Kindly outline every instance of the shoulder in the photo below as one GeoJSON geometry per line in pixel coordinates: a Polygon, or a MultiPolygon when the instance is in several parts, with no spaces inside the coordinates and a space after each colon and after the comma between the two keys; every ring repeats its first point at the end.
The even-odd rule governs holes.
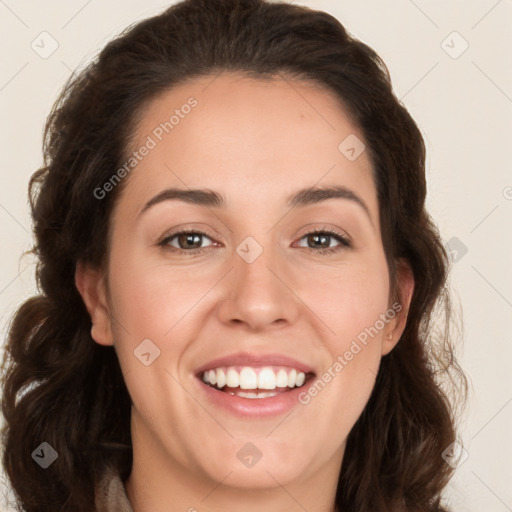
{"type": "Polygon", "coordinates": [[[132,508],[123,483],[116,469],[110,466],[104,471],[104,472],[99,483],[96,488],[95,493],[95,504],[96,512],[133,512],[132,508]]]}

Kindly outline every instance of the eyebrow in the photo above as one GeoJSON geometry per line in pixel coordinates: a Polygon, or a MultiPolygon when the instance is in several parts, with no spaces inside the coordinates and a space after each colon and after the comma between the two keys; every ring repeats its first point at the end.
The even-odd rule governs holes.
{"type": "MultiPolygon", "coordinates": [[[[290,208],[304,207],[310,205],[319,203],[331,199],[344,199],[352,201],[357,204],[364,210],[373,225],[373,221],[369,209],[363,200],[351,190],[343,186],[325,186],[323,187],[311,187],[302,189],[296,192],[287,198],[286,206],[290,208]]],[[[139,216],[155,205],[170,200],[178,200],[194,205],[212,208],[225,208],[227,203],[224,197],[217,192],[207,189],[188,189],[171,188],[163,190],[146,203],[139,214],[139,216]]]]}

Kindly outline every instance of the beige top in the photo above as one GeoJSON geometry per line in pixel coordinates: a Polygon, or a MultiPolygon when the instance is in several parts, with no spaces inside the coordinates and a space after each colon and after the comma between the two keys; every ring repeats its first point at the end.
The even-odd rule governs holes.
{"type": "Polygon", "coordinates": [[[126,493],[124,485],[117,471],[113,468],[108,468],[105,472],[103,477],[96,490],[95,499],[96,512],[134,512],[126,493]]]}

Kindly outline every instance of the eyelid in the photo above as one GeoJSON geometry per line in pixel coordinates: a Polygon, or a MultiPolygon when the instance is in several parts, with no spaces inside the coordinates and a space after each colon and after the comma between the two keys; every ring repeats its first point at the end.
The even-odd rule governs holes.
{"type": "Polygon", "coordinates": [[[184,233],[193,233],[202,235],[206,236],[211,239],[216,239],[217,241],[222,238],[222,235],[215,230],[206,225],[198,224],[183,224],[170,229],[163,235],[159,239],[159,243],[162,241],[184,233]]]}

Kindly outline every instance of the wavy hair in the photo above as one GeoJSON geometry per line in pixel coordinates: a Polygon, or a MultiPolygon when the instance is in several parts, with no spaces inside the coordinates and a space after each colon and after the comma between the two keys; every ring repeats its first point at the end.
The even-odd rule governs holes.
{"type": "Polygon", "coordinates": [[[132,460],[130,425],[131,402],[114,348],[97,345],[90,336],[91,320],[73,280],[78,261],[102,268],[108,256],[110,217],[126,179],[101,201],[94,196],[94,189],[107,181],[125,160],[134,127],[148,102],[162,92],[190,78],[232,71],[260,79],[277,77],[314,82],[334,94],[363,133],[371,159],[378,197],[382,236],[393,290],[397,290],[397,264],[402,257],[409,263],[416,281],[405,330],[398,344],[382,361],[371,397],[349,435],[336,494],[337,507],[354,512],[443,512],[442,494],[454,470],[441,455],[457,438],[456,401],[467,393],[467,380],[454,355],[455,345],[448,321],[440,332],[433,328],[436,311],[451,317],[447,283],[449,261],[437,228],[426,211],[425,144],[416,123],[394,94],[388,69],[373,49],[351,36],[337,19],[327,13],[287,3],[258,0],[186,0],[128,28],[109,43],[89,65],[69,79],[47,119],[44,136],[44,165],[34,173],[28,186],[35,241],[31,252],[37,257],[36,279],[39,293],[25,301],[12,316],[2,366],[3,464],[19,506],[24,512],[88,512],[94,509],[94,492],[106,467],[113,466],[124,481],[130,475],[132,460]],[[33,461],[30,453],[45,440],[60,454],[57,461],[44,471],[33,461]]]}

